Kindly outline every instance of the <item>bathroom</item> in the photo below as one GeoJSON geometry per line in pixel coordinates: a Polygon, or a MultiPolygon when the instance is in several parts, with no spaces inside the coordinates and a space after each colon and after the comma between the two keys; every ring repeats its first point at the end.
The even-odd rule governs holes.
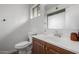
{"type": "MultiPolygon", "coordinates": [[[[78,46],[79,42],[76,40],[77,41],[71,40],[71,33],[74,33],[78,35],[79,30],[78,26],[79,28],[79,19],[78,21],[79,15],[78,17],[79,13],[79,4],[0,4],[0,54],[43,54],[41,53],[36,53],[32,53],[33,51],[33,40],[31,39],[36,38],[43,40],[41,39],[47,39],[43,41],[47,42],[46,43],[47,45],[47,43],[51,44],[55,43],[57,47],[60,47],[68,50],[69,51],[74,52],[72,53],[77,53],[78,55],[79,51],[79,48],[78,50],[79,44],[78,46]],[[50,42],[58,38],[58,41],[56,40],[58,42],[54,43],[56,42],[50,42]],[[56,19],[52,21],[51,18],[52,18],[56,19]],[[23,46],[22,46],[23,44],[27,44],[23,46]],[[22,47],[17,47],[19,45],[22,47]],[[55,39],[52,38],[55,36],[55,39]],[[69,41],[69,45],[67,44],[69,41]],[[62,40],[60,39],[61,37],[62,39],[62,40]],[[64,44],[63,42],[64,40],[64,44]],[[61,43],[63,44],[60,44],[61,43]]],[[[60,53],[56,52],[58,53],[56,54],[62,54],[60,53]]],[[[47,53],[42,53],[45,54],[47,53]]],[[[64,54],[66,53],[61,53],[64,54]]],[[[71,52],[70,54],[72,54],[71,52]]]]}

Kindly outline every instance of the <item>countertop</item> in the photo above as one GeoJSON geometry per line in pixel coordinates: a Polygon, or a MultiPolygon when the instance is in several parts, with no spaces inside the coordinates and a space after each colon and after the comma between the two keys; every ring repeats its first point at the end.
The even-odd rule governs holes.
{"type": "Polygon", "coordinates": [[[34,36],[31,36],[44,41],[57,46],[64,49],[68,50],[75,53],[79,53],[79,41],[74,41],[70,40],[70,37],[64,37],[66,36],[62,37],[59,37],[52,35],[39,34],[37,35],[32,35],[34,36]]]}

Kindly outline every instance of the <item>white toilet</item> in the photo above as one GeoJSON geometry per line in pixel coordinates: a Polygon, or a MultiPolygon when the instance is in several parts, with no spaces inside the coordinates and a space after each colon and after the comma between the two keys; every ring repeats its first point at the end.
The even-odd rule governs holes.
{"type": "Polygon", "coordinates": [[[27,54],[31,53],[32,45],[32,33],[28,33],[29,41],[25,41],[17,43],[15,46],[15,47],[19,52],[19,54],[27,54]]]}

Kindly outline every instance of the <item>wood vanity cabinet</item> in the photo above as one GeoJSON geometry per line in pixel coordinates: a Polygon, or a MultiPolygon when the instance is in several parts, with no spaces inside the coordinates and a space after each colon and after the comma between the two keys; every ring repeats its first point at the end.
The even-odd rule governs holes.
{"type": "Polygon", "coordinates": [[[45,45],[44,47],[45,43],[44,42],[35,38],[33,38],[33,42],[32,45],[33,45],[32,49],[32,53],[35,54],[45,54],[45,45]]]}
{"type": "Polygon", "coordinates": [[[32,45],[33,45],[32,49],[32,53],[35,54],[74,54],[74,53],[69,51],[56,46],[49,43],[41,40],[33,37],[33,41],[32,45]]]}

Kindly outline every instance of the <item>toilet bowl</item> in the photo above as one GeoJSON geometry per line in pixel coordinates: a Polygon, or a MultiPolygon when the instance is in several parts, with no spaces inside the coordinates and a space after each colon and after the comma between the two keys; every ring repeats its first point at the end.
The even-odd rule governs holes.
{"type": "Polygon", "coordinates": [[[28,33],[29,41],[23,41],[16,44],[15,45],[15,50],[16,48],[19,52],[19,54],[24,54],[29,52],[30,53],[31,53],[32,45],[31,46],[32,42],[32,34],[30,33],[28,33]]]}

